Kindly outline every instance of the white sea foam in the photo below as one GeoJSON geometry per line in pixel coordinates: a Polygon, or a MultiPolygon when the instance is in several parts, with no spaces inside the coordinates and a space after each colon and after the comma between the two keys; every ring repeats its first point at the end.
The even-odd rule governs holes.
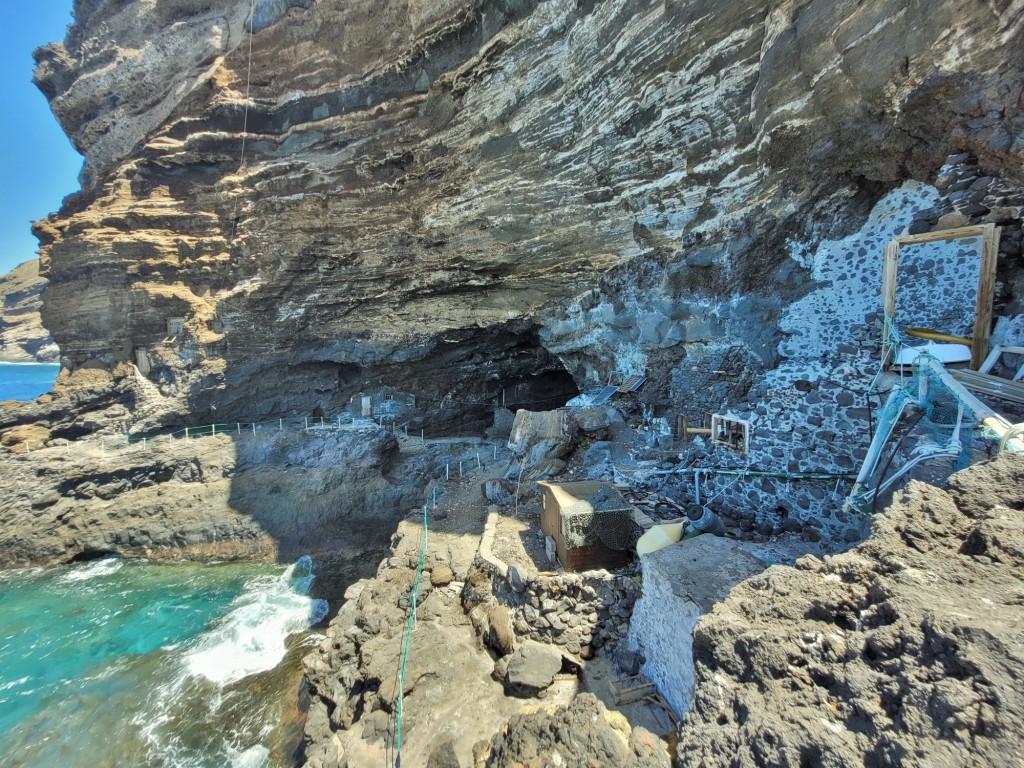
{"type": "Polygon", "coordinates": [[[123,567],[124,560],[112,557],[97,560],[85,565],[78,566],[60,577],[60,581],[67,583],[87,580],[107,576],[115,573],[123,567]]]}
{"type": "Polygon", "coordinates": [[[197,645],[186,657],[187,670],[193,675],[204,677],[220,686],[228,685],[250,675],[272,669],[282,660],[286,652],[285,640],[290,635],[305,629],[321,620],[327,613],[327,601],[310,599],[306,594],[313,581],[311,562],[308,557],[303,557],[279,577],[253,579],[233,603],[229,612],[203,636],[197,645]]]}
{"type": "Polygon", "coordinates": [[[240,752],[235,752],[229,751],[229,765],[233,768],[264,768],[270,765],[270,752],[268,748],[262,745],[256,745],[240,752]]]}

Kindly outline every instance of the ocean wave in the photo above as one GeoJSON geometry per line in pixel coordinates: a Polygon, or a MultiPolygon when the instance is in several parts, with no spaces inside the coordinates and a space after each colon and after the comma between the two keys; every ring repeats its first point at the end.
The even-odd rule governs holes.
{"type": "Polygon", "coordinates": [[[270,670],[278,665],[287,652],[285,641],[289,635],[302,631],[322,620],[328,611],[327,601],[309,598],[307,593],[313,581],[312,562],[305,556],[279,577],[252,579],[243,592],[233,603],[228,613],[205,634],[185,658],[189,674],[203,677],[220,686],[229,685],[250,675],[270,670]]]}
{"type": "Polygon", "coordinates": [[[72,570],[62,575],[59,580],[65,583],[83,581],[110,575],[115,573],[123,567],[124,562],[121,558],[110,557],[94,561],[85,565],[77,566],[72,570]]]}

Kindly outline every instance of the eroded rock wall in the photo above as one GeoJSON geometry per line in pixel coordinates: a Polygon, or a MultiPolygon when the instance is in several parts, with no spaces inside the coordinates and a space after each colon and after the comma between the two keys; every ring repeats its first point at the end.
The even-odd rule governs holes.
{"type": "Polygon", "coordinates": [[[1020,725],[1024,704],[1018,683],[1022,666],[1020,581],[1024,474],[1024,458],[1006,451],[996,459],[953,476],[948,491],[913,482],[889,508],[875,518],[871,539],[848,553],[819,560],[807,556],[794,567],[774,567],[736,587],[724,601],[698,622],[693,638],[697,696],[681,728],[676,765],[967,766],[1019,766],[1020,725]]]}
{"type": "MultiPolygon", "coordinates": [[[[729,345],[741,335],[740,360],[758,369],[777,364],[781,306],[806,294],[811,278],[807,265],[789,263],[788,241],[812,243],[856,229],[880,194],[908,178],[930,179],[951,150],[972,152],[985,171],[1020,185],[1021,153],[1021,3],[888,2],[867,4],[826,0],[781,3],[615,0],[596,2],[497,0],[424,3],[260,2],[251,21],[246,3],[207,5],[78,2],[67,41],[39,50],[36,79],[86,160],[83,192],[36,228],[49,281],[43,313],[71,371],[135,362],[155,386],[138,397],[160,403],[143,418],[173,422],[191,409],[238,416],[325,411],[369,386],[392,385],[422,395],[424,419],[480,425],[484,417],[451,415],[486,408],[508,383],[569,369],[580,387],[632,366],[671,370],[699,344],[729,345]],[[631,342],[619,348],[564,325],[564,306],[593,288],[611,309],[585,323],[607,322],[631,342]],[[634,301],[649,305],[651,315],[638,321],[634,301]]],[[[671,388],[663,375],[647,397],[666,403],[671,388]]],[[[543,386],[528,396],[539,400],[554,393],[543,386]]]]}
{"type": "Polygon", "coordinates": [[[59,351],[40,321],[41,294],[46,281],[39,277],[39,263],[37,259],[32,259],[17,266],[5,275],[0,276],[0,362],[37,363],[56,363],[59,358],[59,351]]]}

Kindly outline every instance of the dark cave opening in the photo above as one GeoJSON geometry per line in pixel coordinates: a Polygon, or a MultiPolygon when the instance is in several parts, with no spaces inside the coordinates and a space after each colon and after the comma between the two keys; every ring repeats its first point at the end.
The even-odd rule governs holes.
{"type": "Polygon", "coordinates": [[[564,405],[572,398],[581,393],[574,379],[563,366],[520,377],[503,386],[503,403],[505,408],[514,411],[521,409],[536,411],[552,410],[564,405]]]}

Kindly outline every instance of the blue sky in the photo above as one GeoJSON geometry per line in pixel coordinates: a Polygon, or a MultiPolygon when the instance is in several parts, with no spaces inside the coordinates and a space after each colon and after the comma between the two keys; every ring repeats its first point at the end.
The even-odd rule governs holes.
{"type": "Polygon", "coordinates": [[[36,256],[37,241],[31,233],[30,222],[58,209],[64,196],[78,190],[77,176],[83,160],[71,146],[49,109],[46,99],[31,82],[34,66],[32,51],[40,45],[63,39],[71,17],[71,0],[32,0],[11,7],[0,27],[0,103],[4,105],[5,118],[0,121],[0,275],[18,264],[36,256]]]}

